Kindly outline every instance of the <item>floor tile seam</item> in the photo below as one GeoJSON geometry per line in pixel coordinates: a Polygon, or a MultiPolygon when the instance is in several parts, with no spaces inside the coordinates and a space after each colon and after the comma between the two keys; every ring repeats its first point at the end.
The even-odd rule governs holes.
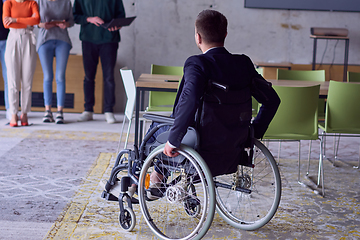
{"type": "Polygon", "coordinates": [[[86,209],[89,202],[89,199],[95,190],[101,178],[106,171],[109,166],[112,156],[116,153],[100,153],[96,160],[94,164],[90,169],[84,181],[80,186],[77,192],[74,194],[73,199],[81,199],[79,200],[71,201],[65,206],[62,212],[52,226],[46,235],[43,239],[69,239],[70,235],[74,232],[81,217],[86,209]]]}

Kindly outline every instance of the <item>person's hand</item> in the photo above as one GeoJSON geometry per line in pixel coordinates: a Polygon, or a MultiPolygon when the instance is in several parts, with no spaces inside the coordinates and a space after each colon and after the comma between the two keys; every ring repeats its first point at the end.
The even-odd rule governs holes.
{"type": "Polygon", "coordinates": [[[49,22],[45,22],[43,23],[39,23],[38,25],[40,28],[49,29],[56,26],[54,23],[49,22]]]}
{"type": "Polygon", "coordinates": [[[116,31],[122,28],[120,27],[112,27],[107,29],[110,31],[116,31]]]}
{"type": "Polygon", "coordinates": [[[89,17],[87,18],[87,22],[91,23],[97,26],[99,26],[103,24],[104,22],[102,19],[96,16],[94,17],[89,17]]]}
{"type": "Polygon", "coordinates": [[[57,26],[62,29],[64,29],[68,27],[69,27],[69,23],[64,20],[61,22],[56,23],[56,27],[57,26]]]}
{"type": "Polygon", "coordinates": [[[16,23],[16,18],[9,17],[5,17],[3,23],[4,21],[4,24],[8,26],[12,23],[16,23]]]}
{"type": "Polygon", "coordinates": [[[171,157],[175,157],[179,155],[179,153],[174,150],[177,148],[172,148],[168,143],[168,141],[165,145],[163,153],[168,156],[171,157]]]}

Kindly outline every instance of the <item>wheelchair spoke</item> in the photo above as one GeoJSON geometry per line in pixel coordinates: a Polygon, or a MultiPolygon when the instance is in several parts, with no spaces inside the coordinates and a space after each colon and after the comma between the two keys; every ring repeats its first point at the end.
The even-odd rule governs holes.
{"type": "Polygon", "coordinates": [[[270,152],[258,141],[256,141],[253,162],[254,168],[243,166],[239,166],[238,171],[233,174],[229,174],[216,177],[215,184],[218,181],[226,185],[230,183],[235,187],[230,188],[219,185],[216,189],[217,205],[217,209],[220,215],[230,224],[235,227],[246,230],[253,230],[263,226],[272,218],[276,211],[280,200],[281,192],[281,182],[279,173],[275,162],[270,152]],[[249,192],[239,191],[239,188],[249,189],[249,192]]]}
{"type": "Polygon", "coordinates": [[[210,225],[212,220],[214,208],[214,202],[211,202],[211,198],[216,196],[215,194],[211,177],[207,179],[204,177],[207,175],[197,161],[193,159],[190,154],[180,151],[180,157],[170,158],[162,154],[162,150],[157,150],[161,153],[157,155],[156,148],[148,157],[145,161],[140,175],[139,190],[140,205],[145,219],[152,230],[159,238],[166,239],[191,239],[206,233],[207,229],[210,225]],[[164,176],[161,185],[155,183],[155,187],[161,192],[161,197],[156,200],[149,200],[147,195],[150,189],[152,194],[151,186],[149,189],[144,188],[143,182],[145,178],[145,173],[150,174],[154,171],[164,176]],[[210,197],[211,187],[214,195],[210,197]],[[208,187],[210,182],[212,186],[208,187]]]}

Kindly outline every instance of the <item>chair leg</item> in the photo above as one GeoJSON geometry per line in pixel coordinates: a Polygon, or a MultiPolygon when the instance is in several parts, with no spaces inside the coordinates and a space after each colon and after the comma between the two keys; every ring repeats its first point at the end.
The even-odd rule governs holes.
{"type": "Polygon", "coordinates": [[[358,166],[354,166],[354,168],[359,169],[360,167],[360,144],[359,147],[359,155],[358,162],[358,166]]]}
{"type": "Polygon", "coordinates": [[[338,138],[337,143],[335,148],[336,135],[335,133],[334,142],[334,160],[333,164],[335,167],[335,161],[337,158],[337,157],[339,146],[341,134],[338,135],[338,138]]]}
{"type": "Polygon", "coordinates": [[[301,146],[301,141],[299,141],[298,152],[299,150],[298,155],[298,182],[302,182],[300,180],[300,160],[301,146]]]}
{"type": "Polygon", "coordinates": [[[130,131],[131,127],[132,119],[130,119],[129,122],[127,134],[124,146],[124,150],[125,149],[127,148],[128,138],[129,140],[130,131]]]}
{"type": "Polygon", "coordinates": [[[307,177],[309,174],[310,164],[311,150],[312,144],[312,140],[310,140],[309,146],[308,161],[307,174],[306,172],[307,177]]]}
{"type": "Polygon", "coordinates": [[[281,145],[281,140],[279,140],[279,144],[278,153],[278,160],[277,165],[281,164],[280,163],[280,159],[281,145]]]}
{"type": "Polygon", "coordinates": [[[323,144],[323,140],[324,136],[322,136],[320,144],[320,155],[319,164],[318,177],[317,186],[319,186],[321,180],[322,192],[322,196],[325,197],[325,193],[324,180],[324,176],[323,159],[323,153],[324,149],[323,144]]]}
{"type": "Polygon", "coordinates": [[[126,118],[127,118],[125,114],[124,116],[121,130],[120,137],[118,145],[117,152],[118,154],[120,151],[120,147],[122,139],[123,131],[124,131],[124,127],[126,122],[126,118]]]}

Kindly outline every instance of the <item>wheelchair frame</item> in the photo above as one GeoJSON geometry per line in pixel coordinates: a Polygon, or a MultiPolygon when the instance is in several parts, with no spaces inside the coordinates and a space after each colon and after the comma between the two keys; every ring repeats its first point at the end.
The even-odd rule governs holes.
{"type": "MultiPolygon", "coordinates": [[[[121,227],[127,231],[132,231],[136,223],[136,217],[133,211],[132,204],[139,204],[146,222],[155,235],[162,239],[201,239],[209,229],[214,216],[215,209],[224,220],[234,227],[245,230],[254,230],[263,226],[272,219],[276,212],[281,198],[281,180],[277,165],[270,151],[257,139],[253,139],[252,146],[246,150],[252,158],[252,166],[239,165],[236,173],[212,177],[211,173],[202,157],[192,148],[186,145],[182,144],[178,150],[180,156],[173,158],[168,157],[163,154],[164,145],[161,141],[151,145],[146,144],[149,138],[161,127],[172,124],[175,119],[151,114],[147,114],[143,117],[160,123],[146,135],[138,150],[135,145],[134,150],[126,149],[119,152],[109,178],[102,193],[102,197],[110,201],[118,201],[120,210],[119,221],[121,227]],[[155,200],[148,199],[148,192],[153,192],[154,188],[149,188],[149,173],[156,168],[166,176],[160,186],[156,189],[159,193],[159,199],[155,200]],[[137,184],[138,199],[129,196],[127,190],[133,184],[137,184]],[[112,194],[111,190],[120,181],[121,191],[118,197],[112,194]],[[133,172],[133,165],[142,166],[138,179],[133,172]],[[127,171],[127,175],[118,180],[118,174],[123,171],[127,171]]],[[[198,141],[194,141],[197,146],[198,141]]]]}

